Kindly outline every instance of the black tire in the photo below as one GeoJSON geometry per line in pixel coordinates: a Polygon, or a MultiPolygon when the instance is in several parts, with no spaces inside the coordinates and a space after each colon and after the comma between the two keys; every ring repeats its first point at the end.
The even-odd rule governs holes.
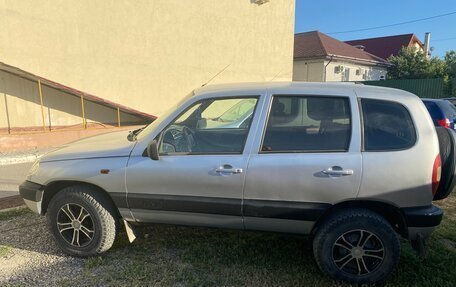
{"type": "Polygon", "coordinates": [[[58,246],[66,253],[73,256],[82,257],[86,257],[98,255],[108,250],[112,245],[117,234],[119,223],[117,212],[115,207],[107,196],[93,187],[82,185],[77,185],[64,188],[55,195],[50,202],[46,214],[48,226],[58,246]]]}
{"type": "Polygon", "coordinates": [[[395,269],[399,261],[400,255],[400,242],[397,234],[388,222],[381,216],[371,211],[359,208],[354,208],[339,211],[332,215],[319,226],[313,241],[313,251],[316,262],[320,269],[331,278],[344,281],[350,283],[355,283],[359,284],[381,282],[395,269]],[[344,240],[353,245],[352,249],[344,240]],[[375,258],[374,256],[380,257],[383,259],[375,258]],[[383,251],[377,251],[383,249],[383,251]]]}

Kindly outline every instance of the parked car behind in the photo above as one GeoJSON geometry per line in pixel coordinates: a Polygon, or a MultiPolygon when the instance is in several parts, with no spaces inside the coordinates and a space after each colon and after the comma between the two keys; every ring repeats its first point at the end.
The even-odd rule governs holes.
{"type": "Polygon", "coordinates": [[[455,128],[456,114],[456,108],[450,101],[442,99],[422,99],[425,105],[430,114],[435,126],[439,126],[453,129],[455,128]]]}
{"type": "Polygon", "coordinates": [[[173,109],[145,128],[128,133],[122,131],[88,138],[67,145],[42,157],[34,164],[26,181],[20,187],[20,192],[27,205],[38,214],[45,215],[56,243],[67,253],[76,256],[93,256],[106,252],[112,245],[122,220],[130,238],[136,225],[142,223],[158,223],[269,231],[312,235],[314,257],[319,268],[332,278],[354,283],[369,283],[381,281],[396,268],[400,258],[400,237],[410,240],[416,248],[423,247],[424,241],[440,223],[444,212],[431,201],[444,198],[454,189],[454,152],[456,133],[446,128],[435,128],[422,101],[414,95],[400,90],[352,84],[306,83],[284,83],[237,84],[206,86],[194,91],[173,109]],[[445,140],[444,153],[439,145],[439,133],[445,140]]]}
{"type": "Polygon", "coordinates": [[[456,105],[456,97],[452,97],[448,98],[443,98],[443,100],[446,100],[450,102],[454,105],[456,105]]]}

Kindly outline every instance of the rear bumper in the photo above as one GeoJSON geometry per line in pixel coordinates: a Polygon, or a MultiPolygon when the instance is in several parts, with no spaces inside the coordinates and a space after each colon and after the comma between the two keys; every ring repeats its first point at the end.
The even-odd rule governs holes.
{"type": "Polygon", "coordinates": [[[401,210],[404,216],[405,222],[408,228],[408,235],[409,239],[414,240],[420,234],[426,238],[431,234],[435,227],[439,225],[442,219],[443,215],[443,211],[439,208],[431,204],[432,205],[417,207],[402,208],[401,210]]]}
{"type": "Polygon", "coordinates": [[[19,187],[19,192],[24,201],[28,207],[29,208],[36,213],[41,214],[42,214],[41,206],[42,204],[43,194],[44,190],[44,186],[33,182],[28,181],[24,181],[19,187]]]}

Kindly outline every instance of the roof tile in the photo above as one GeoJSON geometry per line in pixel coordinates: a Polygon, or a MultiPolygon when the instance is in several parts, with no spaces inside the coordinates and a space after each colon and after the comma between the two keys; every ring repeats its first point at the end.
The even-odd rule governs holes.
{"type": "Polygon", "coordinates": [[[416,41],[422,46],[424,46],[419,39],[413,34],[405,34],[401,35],[398,35],[382,37],[374,38],[362,39],[346,41],[345,43],[349,44],[353,46],[360,45],[364,46],[366,51],[379,57],[386,59],[392,55],[397,55],[404,46],[407,47],[412,43],[416,41]]]}
{"type": "Polygon", "coordinates": [[[367,61],[371,61],[383,64],[388,64],[385,60],[360,49],[352,46],[318,31],[311,31],[302,33],[295,34],[294,53],[294,58],[308,58],[332,56],[347,57],[367,61]]]}

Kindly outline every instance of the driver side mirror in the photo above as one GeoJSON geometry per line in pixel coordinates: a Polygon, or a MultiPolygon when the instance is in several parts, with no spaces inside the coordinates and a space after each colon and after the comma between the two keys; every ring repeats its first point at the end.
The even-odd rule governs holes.
{"type": "Polygon", "coordinates": [[[158,142],[155,138],[147,147],[147,153],[148,157],[152,159],[153,160],[159,160],[158,143],[158,142]]]}

